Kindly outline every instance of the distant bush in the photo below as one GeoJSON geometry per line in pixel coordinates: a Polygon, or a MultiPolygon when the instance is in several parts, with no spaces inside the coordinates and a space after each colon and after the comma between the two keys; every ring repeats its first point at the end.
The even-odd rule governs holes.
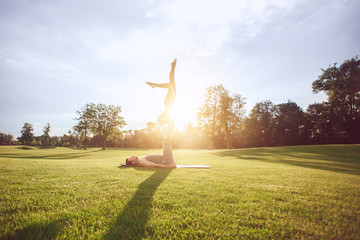
{"type": "Polygon", "coordinates": [[[0,145],[13,145],[14,143],[14,137],[10,134],[8,134],[0,133],[0,145]]]}

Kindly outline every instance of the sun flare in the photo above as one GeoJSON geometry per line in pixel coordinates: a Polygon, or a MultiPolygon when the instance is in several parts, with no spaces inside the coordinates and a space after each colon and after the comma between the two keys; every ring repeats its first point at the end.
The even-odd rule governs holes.
{"type": "MultiPolygon", "coordinates": [[[[176,71],[175,77],[176,85],[176,99],[174,104],[171,109],[171,114],[174,119],[177,129],[182,130],[190,123],[196,126],[197,119],[197,115],[202,104],[206,87],[203,78],[199,80],[199,76],[203,76],[207,74],[200,74],[199,72],[191,70],[190,71],[188,66],[187,71],[183,70],[176,71]]],[[[159,87],[152,88],[149,92],[149,86],[143,88],[144,92],[140,93],[148,96],[146,104],[147,108],[143,108],[143,115],[148,117],[155,122],[159,115],[165,111],[164,100],[167,93],[167,89],[159,87]]],[[[150,82],[158,83],[157,82],[150,80],[150,82]]]]}
{"type": "Polygon", "coordinates": [[[198,94],[200,93],[195,89],[189,89],[185,90],[185,89],[182,91],[178,91],[177,99],[174,105],[172,110],[172,114],[175,120],[177,128],[179,129],[183,129],[190,122],[192,122],[195,126],[196,122],[197,114],[202,102],[202,94],[198,94]]]}

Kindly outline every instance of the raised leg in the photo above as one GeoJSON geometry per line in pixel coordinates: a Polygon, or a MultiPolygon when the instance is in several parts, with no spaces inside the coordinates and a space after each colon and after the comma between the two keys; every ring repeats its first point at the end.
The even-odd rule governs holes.
{"type": "Polygon", "coordinates": [[[169,122],[167,127],[165,135],[164,140],[169,141],[173,140],[172,139],[175,127],[175,125],[174,121],[170,121],[172,122],[169,122]]]}
{"type": "Polygon", "coordinates": [[[158,83],[146,82],[147,84],[153,88],[157,87],[162,88],[167,88],[168,90],[167,94],[164,101],[165,107],[165,108],[164,112],[160,114],[157,120],[158,124],[161,125],[173,123],[174,121],[171,116],[171,108],[175,101],[176,95],[175,74],[175,69],[177,61],[176,57],[173,62],[171,64],[171,69],[169,77],[169,83],[158,83]]]}
{"type": "Polygon", "coordinates": [[[170,84],[168,83],[163,83],[157,84],[159,83],[145,82],[153,88],[157,87],[162,88],[169,88],[170,86],[170,84]]]}
{"type": "Polygon", "coordinates": [[[172,87],[176,86],[175,85],[175,79],[174,77],[175,73],[175,69],[177,61],[177,58],[175,58],[173,62],[171,64],[171,69],[169,77],[169,81],[172,87]]]}
{"type": "Polygon", "coordinates": [[[164,164],[165,164],[169,165],[174,164],[174,158],[172,152],[172,147],[171,143],[172,137],[175,127],[176,126],[172,123],[169,123],[167,128],[165,136],[162,145],[163,143],[163,152],[164,164]]]}
{"type": "Polygon", "coordinates": [[[175,69],[177,61],[176,57],[173,62],[171,64],[171,69],[169,77],[169,86],[167,95],[166,95],[164,103],[166,108],[169,108],[174,104],[176,96],[176,92],[175,75],[175,69]]]}

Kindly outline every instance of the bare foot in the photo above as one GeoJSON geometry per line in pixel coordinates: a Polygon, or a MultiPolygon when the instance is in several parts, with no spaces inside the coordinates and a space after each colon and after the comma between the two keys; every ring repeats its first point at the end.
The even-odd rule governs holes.
{"type": "Polygon", "coordinates": [[[175,67],[177,62],[177,58],[175,58],[173,62],[171,64],[172,67],[175,67]]]}
{"type": "Polygon", "coordinates": [[[153,88],[155,88],[155,87],[154,83],[150,82],[146,82],[146,84],[147,84],[153,88]]]}

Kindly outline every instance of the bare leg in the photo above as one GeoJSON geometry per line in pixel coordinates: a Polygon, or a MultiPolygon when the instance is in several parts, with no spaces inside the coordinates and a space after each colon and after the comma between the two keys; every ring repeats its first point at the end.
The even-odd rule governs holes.
{"type": "Polygon", "coordinates": [[[173,134],[175,127],[175,126],[174,122],[170,122],[167,127],[166,132],[164,139],[164,140],[169,141],[173,140],[172,139],[173,134]]]}
{"type": "Polygon", "coordinates": [[[157,84],[159,83],[145,82],[153,88],[157,87],[160,88],[169,88],[170,86],[170,84],[169,83],[165,83],[157,84]]]}
{"type": "Polygon", "coordinates": [[[162,144],[163,146],[163,150],[164,164],[171,165],[175,164],[174,159],[172,152],[172,150],[171,141],[174,130],[175,125],[174,127],[173,121],[172,123],[168,123],[168,125],[164,139],[162,144]]]}
{"type": "MultiPolygon", "coordinates": [[[[171,69],[169,77],[169,83],[158,83],[146,82],[147,84],[153,88],[157,87],[160,88],[168,88],[170,92],[170,88],[172,88],[171,93],[172,95],[176,96],[176,88],[174,74],[175,76],[175,68],[177,61],[176,57],[173,62],[171,64],[171,69]]],[[[168,94],[169,96],[169,93],[168,94]]]]}
{"type": "Polygon", "coordinates": [[[176,89],[174,75],[177,60],[175,57],[175,59],[171,64],[171,70],[169,78],[170,81],[167,95],[165,99],[165,110],[159,117],[159,118],[163,115],[165,115],[166,123],[168,124],[163,142],[163,154],[165,162],[165,164],[174,165],[175,165],[174,158],[172,153],[172,149],[171,142],[173,134],[175,128],[175,124],[174,121],[171,116],[171,107],[175,101],[176,93],[176,89]]]}
{"type": "Polygon", "coordinates": [[[177,61],[176,57],[173,62],[171,64],[171,69],[169,77],[169,86],[167,95],[165,99],[165,104],[166,108],[171,107],[175,101],[176,96],[176,92],[175,77],[174,78],[175,73],[175,69],[177,61]]]}
{"type": "Polygon", "coordinates": [[[171,69],[169,77],[170,83],[172,86],[175,86],[175,81],[174,77],[176,64],[177,62],[177,58],[175,58],[173,62],[171,64],[171,69]]]}
{"type": "Polygon", "coordinates": [[[175,69],[177,61],[176,57],[173,62],[171,64],[171,69],[169,77],[169,83],[158,83],[146,82],[147,84],[153,88],[157,87],[162,88],[167,88],[168,90],[167,94],[164,101],[165,107],[165,109],[163,113],[162,112],[156,121],[160,124],[158,125],[163,125],[167,123],[168,125],[173,124],[174,121],[171,116],[171,108],[175,101],[176,96],[176,92],[175,77],[174,78],[175,73],[175,69]]]}

